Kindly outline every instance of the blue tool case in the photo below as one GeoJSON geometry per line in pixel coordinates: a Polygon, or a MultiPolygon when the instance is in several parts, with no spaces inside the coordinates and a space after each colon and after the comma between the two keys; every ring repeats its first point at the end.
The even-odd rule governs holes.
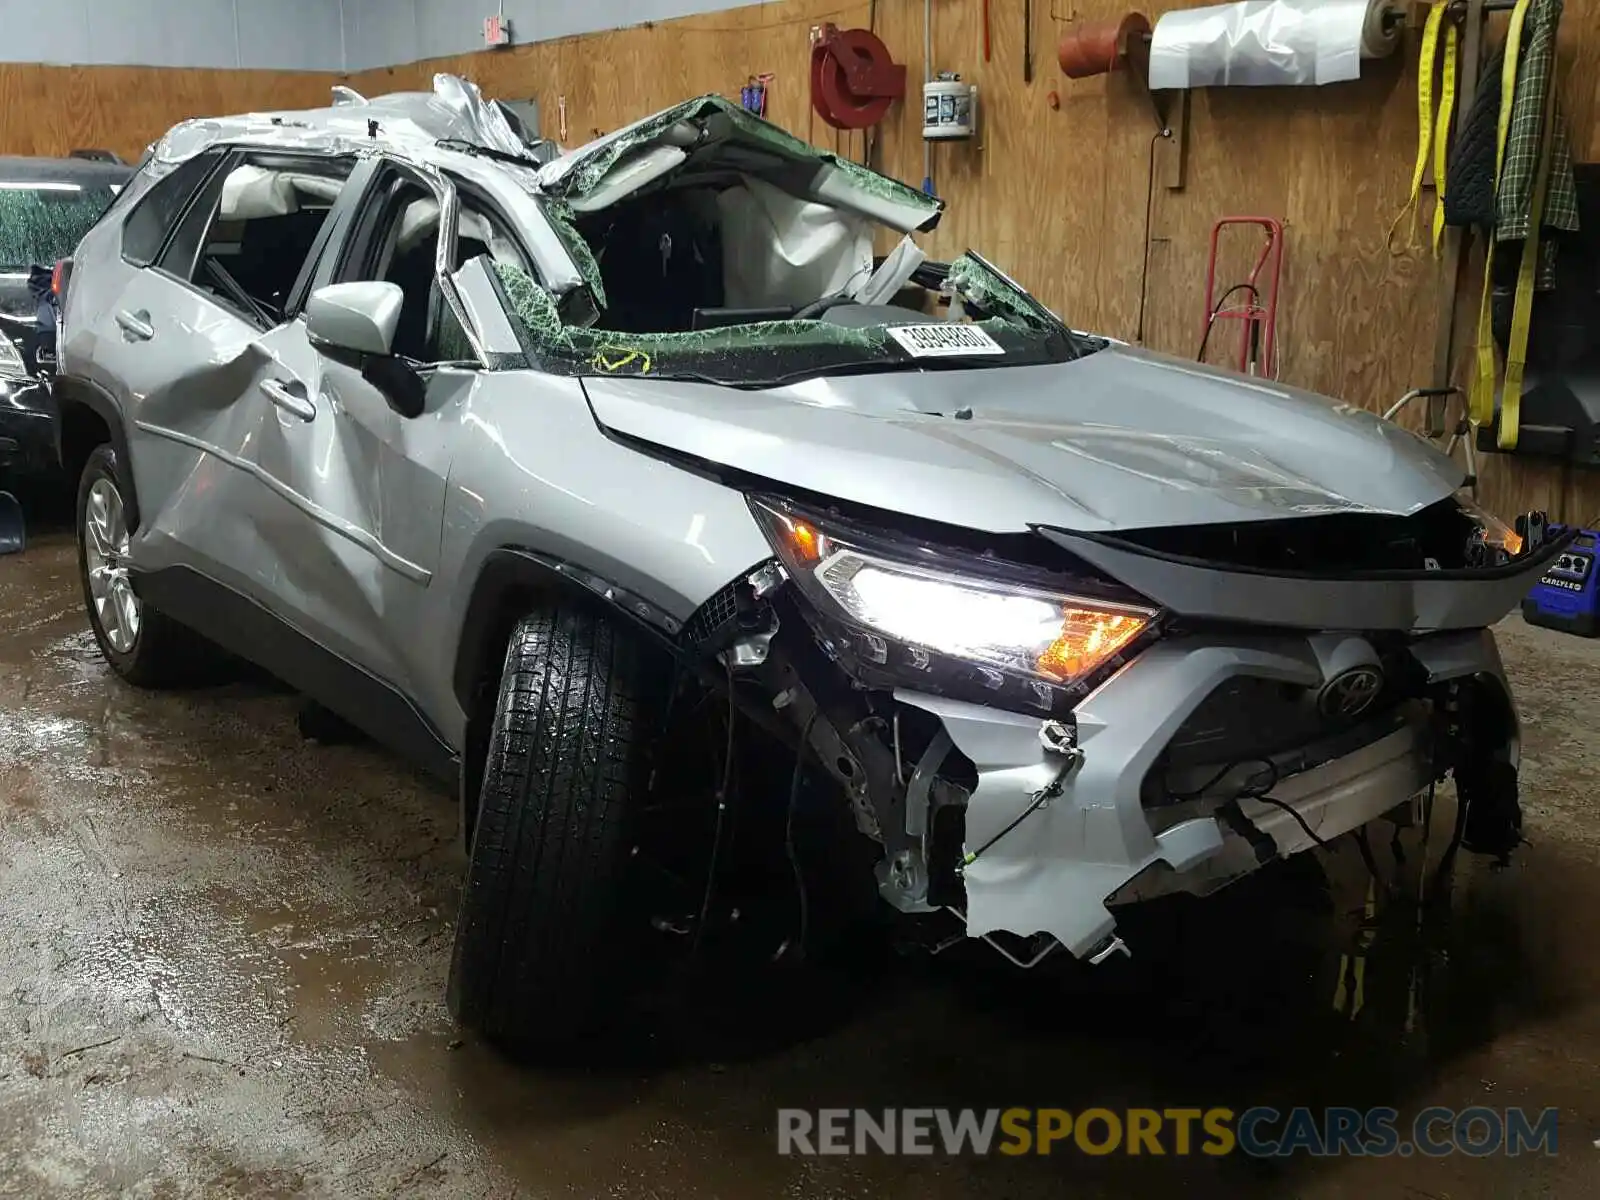
{"type": "MultiPolygon", "coordinates": [[[[1550,565],[1546,572],[1522,601],[1523,618],[1529,623],[1587,637],[1600,636],[1600,584],[1597,580],[1596,560],[1600,531],[1580,529],[1576,538],[1550,565]]],[[[1556,536],[1565,531],[1562,526],[1550,525],[1549,536],[1556,536]]]]}

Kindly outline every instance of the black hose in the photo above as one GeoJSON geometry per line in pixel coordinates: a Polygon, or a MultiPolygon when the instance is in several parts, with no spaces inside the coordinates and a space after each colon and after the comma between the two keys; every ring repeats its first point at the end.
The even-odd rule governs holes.
{"type": "Polygon", "coordinates": [[[804,774],[804,766],[809,747],[809,738],[821,712],[814,709],[803,726],[789,793],[785,826],[785,849],[796,884],[799,920],[797,955],[803,959],[809,924],[809,902],[803,874],[795,848],[793,834],[793,824],[804,774]]]}
{"type": "Polygon", "coordinates": [[[716,795],[717,808],[710,859],[708,864],[705,888],[690,953],[690,964],[696,962],[713,901],[717,869],[719,865],[729,793],[733,772],[736,705],[732,669],[729,665],[727,682],[729,701],[727,719],[728,727],[722,779],[716,795]]]}
{"type": "Polygon", "coordinates": [[[1136,346],[1144,343],[1144,326],[1148,286],[1148,271],[1151,243],[1151,228],[1154,188],[1154,158],[1157,144],[1166,134],[1166,130],[1153,135],[1149,149],[1149,159],[1147,167],[1147,191],[1143,241],[1143,259],[1141,271],[1138,314],[1134,339],[1136,346]]]}
{"type": "Polygon", "coordinates": [[[1259,292],[1253,284],[1247,282],[1233,285],[1225,291],[1215,304],[1208,315],[1206,326],[1196,359],[1197,362],[1204,362],[1210,334],[1218,314],[1229,297],[1234,293],[1241,290],[1248,290],[1251,294],[1253,303],[1259,302],[1259,292]]]}

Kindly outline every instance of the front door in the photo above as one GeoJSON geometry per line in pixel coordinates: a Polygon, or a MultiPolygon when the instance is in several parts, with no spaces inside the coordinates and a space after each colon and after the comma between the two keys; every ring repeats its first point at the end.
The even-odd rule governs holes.
{"type": "Polygon", "coordinates": [[[475,377],[474,364],[450,366],[445,360],[464,358],[460,347],[439,332],[445,325],[435,274],[449,183],[387,163],[368,183],[349,232],[315,275],[336,281],[377,280],[396,283],[406,293],[394,340],[394,353],[424,379],[427,399],[420,416],[402,417],[356,362],[320,352],[311,344],[303,317],[275,332],[273,351],[283,377],[267,374],[257,382],[259,423],[252,454],[264,480],[289,506],[282,526],[263,531],[273,553],[259,565],[276,573],[274,592],[287,618],[319,645],[344,657],[403,694],[413,695],[419,661],[431,648],[413,642],[437,565],[454,428],[475,377]]]}
{"type": "Polygon", "coordinates": [[[447,429],[454,400],[471,386],[471,371],[429,371],[427,407],[419,418],[402,418],[356,367],[323,356],[310,344],[303,319],[274,332],[275,368],[258,380],[258,424],[252,455],[265,483],[287,504],[278,520],[261,529],[263,554],[256,567],[272,577],[272,591],[284,617],[315,641],[404,693],[412,681],[415,650],[398,631],[410,628],[437,566],[451,443],[447,429]]]}

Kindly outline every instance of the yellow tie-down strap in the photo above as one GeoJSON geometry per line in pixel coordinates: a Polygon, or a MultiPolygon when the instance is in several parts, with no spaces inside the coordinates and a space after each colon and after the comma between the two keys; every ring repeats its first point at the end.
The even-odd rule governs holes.
{"type": "Polygon", "coordinates": [[[1439,253],[1445,227],[1445,197],[1450,126],[1456,101],[1458,48],[1457,44],[1458,32],[1454,23],[1446,26],[1446,46],[1441,71],[1441,95],[1433,141],[1434,155],[1435,201],[1432,225],[1432,243],[1435,256],[1439,253]]]}
{"type": "Polygon", "coordinates": [[[1540,255],[1540,237],[1543,211],[1548,191],[1554,135],[1556,86],[1553,79],[1547,92],[1534,182],[1529,211],[1529,231],[1523,245],[1515,293],[1504,380],[1502,385],[1497,444],[1501,450],[1515,450],[1519,438],[1520,404],[1529,337],[1537,268],[1540,255]]]}
{"type": "MultiPolygon", "coordinates": [[[[1495,369],[1491,305],[1495,236],[1491,229],[1485,251],[1484,276],[1476,341],[1476,368],[1469,395],[1469,413],[1472,424],[1477,428],[1494,421],[1495,369]]],[[[1501,96],[1496,136],[1495,189],[1497,193],[1503,169],[1523,31],[1530,0],[1519,0],[1512,11],[1507,33],[1501,80],[1501,96]]],[[[1510,447],[1504,445],[1504,430],[1500,435],[1501,448],[1515,448],[1516,433],[1513,428],[1510,447]]],[[[1520,404],[1520,376],[1516,402],[1520,404]]],[[[1511,414],[1514,422],[1517,418],[1519,409],[1511,414]]]]}
{"type": "Polygon", "coordinates": [[[1423,182],[1429,163],[1431,148],[1436,194],[1432,223],[1433,248],[1437,255],[1444,231],[1444,199],[1450,124],[1456,99],[1457,53],[1457,31],[1454,24],[1444,24],[1450,0],[1434,0],[1425,23],[1418,67],[1418,146],[1410,189],[1406,203],[1391,225],[1386,241],[1392,254],[1416,247],[1416,222],[1423,182]],[[1433,103],[1433,88],[1441,26],[1444,30],[1445,49],[1440,70],[1440,99],[1436,114],[1433,103]],[[1408,221],[1410,226],[1406,245],[1397,250],[1393,240],[1401,225],[1408,221]]]}

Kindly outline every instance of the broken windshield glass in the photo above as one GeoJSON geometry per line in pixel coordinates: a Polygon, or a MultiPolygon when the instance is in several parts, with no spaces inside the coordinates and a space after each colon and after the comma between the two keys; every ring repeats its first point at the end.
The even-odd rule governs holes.
{"type": "Polygon", "coordinates": [[[599,265],[592,250],[577,229],[571,208],[563,201],[551,199],[544,203],[545,214],[576,267],[584,285],[589,289],[595,305],[603,309],[607,303],[599,265]]]}
{"type": "Polygon", "coordinates": [[[518,266],[502,262],[492,266],[530,364],[553,374],[691,379],[731,386],[771,386],[814,374],[950,367],[1004,367],[1069,361],[1106,343],[1073,334],[1052,317],[1041,319],[1025,295],[1012,299],[1006,281],[976,259],[964,256],[948,269],[959,291],[971,280],[972,294],[961,293],[975,322],[952,322],[890,306],[857,306],[865,317],[885,319],[853,324],[824,318],[760,320],[711,328],[669,332],[627,332],[566,324],[554,297],[518,266]],[[963,340],[952,331],[977,329],[982,333],[963,335],[991,347],[967,353],[943,354],[918,347],[963,340]]]}

